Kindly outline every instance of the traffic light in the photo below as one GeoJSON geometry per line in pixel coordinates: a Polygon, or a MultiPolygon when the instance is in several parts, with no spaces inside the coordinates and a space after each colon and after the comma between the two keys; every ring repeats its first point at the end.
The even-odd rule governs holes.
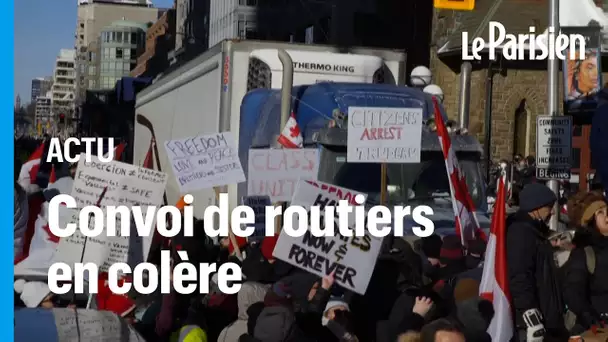
{"type": "Polygon", "coordinates": [[[64,124],[65,122],[65,114],[61,113],[60,115],[59,113],[59,122],[60,124],[64,124]]]}

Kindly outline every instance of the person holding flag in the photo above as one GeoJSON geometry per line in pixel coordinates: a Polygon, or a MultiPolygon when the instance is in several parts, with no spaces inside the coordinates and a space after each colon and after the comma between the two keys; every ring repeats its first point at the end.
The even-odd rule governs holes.
{"type": "Polygon", "coordinates": [[[525,341],[562,340],[567,341],[569,334],[565,327],[564,320],[565,307],[559,283],[557,266],[554,261],[553,248],[548,238],[550,231],[548,223],[553,213],[553,207],[558,198],[545,184],[533,183],[525,186],[520,194],[520,206],[518,211],[507,218],[506,248],[508,275],[508,285],[511,295],[511,305],[513,309],[517,341],[525,341]]]}

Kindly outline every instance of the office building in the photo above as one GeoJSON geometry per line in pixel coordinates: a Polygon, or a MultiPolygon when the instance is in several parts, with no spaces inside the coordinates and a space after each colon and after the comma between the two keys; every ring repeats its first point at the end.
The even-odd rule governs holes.
{"type": "Polygon", "coordinates": [[[145,34],[148,27],[146,24],[122,20],[117,21],[102,29],[100,37],[99,47],[96,59],[92,60],[90,67],[91,71],[89,74],[89,85],[88,89],[110,89],[114,87],[117,80],[124,76],[128,76],[130,72],[136,65],[137,61],[137,57],[143,53],[145,44],[145,34]]]}
{"type": "Polygon", "coordinates": [[[51,120],[52,95],[52,91],[47,91],[44,95],[40,95],[36,97],[35,104],[35,125],[45,123],[51,120]]]}
{"type": "Polygon", "coordinates": [[[89,70],[91,66],[95,66],[99,58],[97,55],[99,53],[98,49],[100,44],[99,40],[102,30],[117,21],[122,20],[145,24],[148,23],[152,24],[158,19],[158,9],[152,7],[152,2],[149,0],[116,0],[112,1],[108,0],[81,0],[78,5],[77,14],[77,20],[75,36],[75,46],[77,53],[77,65],[78,81],[77,85],[79,102],[85,100],[85,95],[90,83],[96,84],[98,76],[98,70],[90,70],[95,72],[89,78],[89,70]]]}
{"type": "Polygon", "coordinates": [[[211,0],[209,14],[209,46],[213,46],[225,39],[232,39],[236,38],[243,39],[254,39],[258,38],[257,29],[257,10],[258,0],[211,0]]]}
{"type": "Polygon", "coordinates": [[[41,95],[45,95],[51,88],[52,84],[52,77],[40,77],[33,79],[31,85],[31,98],[30,102],[35,103],[37,97],[41,95]]]}
{"type": "Polygon", "coordinates": [[[76,51],[72,49],[61,49],[59,54],[56,59],[53,83],[51,90],[51,111],[53,116],[60,114],[72,114],[74,110],[76,86],[76,73],[75,69],[76,61],[76,51]]]}
{"type": "Polygon", "coordinates": [[[158,21],[148,28],[146,33],[145,52],[138,57],[136,67],[131,70],[130,75],[134,77],[142,76],[153,77],[164,70],[168,65],[168,52],[175,49],[176,17],[176,11],[172,9],[165,11],[158,21]]]}

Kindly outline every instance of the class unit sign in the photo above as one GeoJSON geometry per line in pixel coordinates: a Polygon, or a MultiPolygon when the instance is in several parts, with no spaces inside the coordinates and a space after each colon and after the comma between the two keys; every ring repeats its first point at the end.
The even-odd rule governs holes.
{"type": "Polygon", "coordinates": [[[551,180],[569,180],[571,176],[572,132],[572,117],[564,116],[537,116],[536,167],[536,176],[538,179],[551,180]]]}

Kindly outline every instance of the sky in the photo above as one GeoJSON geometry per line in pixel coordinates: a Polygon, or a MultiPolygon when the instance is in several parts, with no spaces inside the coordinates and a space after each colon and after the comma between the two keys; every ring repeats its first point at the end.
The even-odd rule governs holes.
{"type": "MultiPolygon", "coordinates": [[[[31,80],[38,77],[52,76],[55,59],[61,48],[74,49],[74,37],[76,26],[77,0],[14,0],[15,13],[14,60],[14,81],[15,95],[20,94],[22,105],[29,103],[31,95],[31,80]]],[[[158,7],[165,8],[172,6],[174,0],[153,0],[154,4],[158,7]]]]}

